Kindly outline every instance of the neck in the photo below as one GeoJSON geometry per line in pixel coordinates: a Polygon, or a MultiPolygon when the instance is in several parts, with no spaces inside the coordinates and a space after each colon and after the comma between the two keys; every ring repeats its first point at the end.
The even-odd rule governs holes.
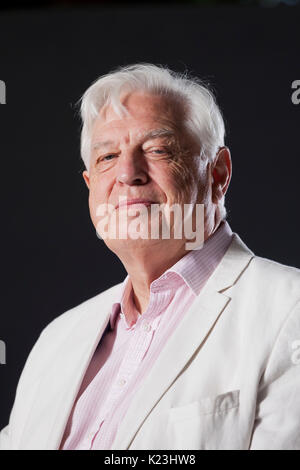
{"type": "Polygon", "coordinates": [[[181,246],[172,246],[164,244],[167,245],[162,249],[156,246],[146,247],[135,247],[133,250],[127,249],[116,254],[122,262],[131,280],[133,291],[133,298],[137,309],[141,314],[145,311],[148,305],[150,296],[150,287],[151,283],[162,275],[165,271],[171,267],[188,252],[185,248],[185,243],[181,246]]]}
{"type": "MultiPolygon", "coordinates": [[[[123,264],[131,280],[133,291],[133,298],[137,309],[141,315],[147,308],[150,296],[150,287],[151,283],[162,275],[165,271],[171,267],[184,256],[189,252],[185,247],[187,240],[162,240],[158,240],[157,243],[145,243],[137,244],[136,241],[130,246],[127,245],[119,246],[114,251],[123,264]]],[[[211,226],[209,232],[206,227],[204,238],[205,241],[217,228],[218,224],[211,226]]]]}

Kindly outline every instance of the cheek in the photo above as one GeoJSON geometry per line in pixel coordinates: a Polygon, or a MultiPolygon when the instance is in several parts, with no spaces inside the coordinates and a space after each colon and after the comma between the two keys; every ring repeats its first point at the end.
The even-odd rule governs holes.
{"type": "Polygon", "coordinates": [[[200,176],[199,168],[195,161],[195,160],[188,158],[186,160],[180,159],[171,162],[169,166],[170,181],[177,195],[177,199],[186,200],[193,199],[198,191],[199,187],[199,183],[200,176]]]}
{"type": "Polygon", "coordinates": [[[103,204],[107,202],[106,192],[104,187],[103,184],[96,183],[95,181],[91,180],[90,184],[89,199],[89,206],[91,217],[94,222],[96,218],[96,214],[97,210],[101,204],[103,204]]]}
{"type": "Polygon", "coordinates": [[[95,195],[93,191],[91,190],[90,189],[89,198],[89,206],[90,216],[95,226],[97,219],[96,212],[97,214],[97,203],[95,195]]]}
{"type": "Polygon", "coordinates": [[[107,202],[107,197],[109,190],[108,178],[102,177],[101,178],[97,175],[93,175],[90,179],[90,197],[91,201],[93,201],[98,204],[107,202]]]}

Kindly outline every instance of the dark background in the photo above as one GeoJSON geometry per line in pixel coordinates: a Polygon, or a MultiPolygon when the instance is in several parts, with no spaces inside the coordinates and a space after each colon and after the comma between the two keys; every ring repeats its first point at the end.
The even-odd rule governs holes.
{"type": "Polygon", "coordinates": [[[8,9],[0,11],[0,79],[5,81],[7,89],[7,105],[0,105],[0,137],[2,208],[1,218],[2,256],[0,339],[4,340],[7,348],[6,365],[0,365],[0,428],[7,424],[18,379],[28,354],[42,329],[55,317],[90,297],[123,280],[126,273],[120,262],[97,237],[90,221],[87,202],[88,194],[81,175],[83,168],[79,153],[80,122],[75,104],[87,87],[99,76],[118,66],[142,61],[166,65],[179,71],[187,69],[212,84],[226,119],[227,131],[226,143],[232,149],[233,175],[226,201],[230,226],[256,254],[300,268],[299,235],[299,177],[300,165],[299,142],[300,105],[293,105],[291,83],[300,78],[300,48],[299,7],[282,5],[275,8],[226,5],[222,6],[180,5],[108,6],[52,5],[50,1],[44,8],[8,9]]]}

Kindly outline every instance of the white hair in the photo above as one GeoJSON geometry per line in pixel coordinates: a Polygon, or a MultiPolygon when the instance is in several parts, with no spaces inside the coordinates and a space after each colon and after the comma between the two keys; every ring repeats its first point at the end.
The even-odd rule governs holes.
{"type": "MultiPolygon", "coordinates": [[[[213,93],[198,77],[192,77],[186,73],[177,73],[163,66],[143,63],[121,67],[97,79],[85,92],[81,98],[81,106],[80,110],[82,122],[81,141],[81,156],[87,170],[89,169],[91,150],[91,132],[93,124],[101,109],[109,104],[120,117],[126,115],[127,111],[120,101],[120,96],[124,92],[142,91],[162,95],[176,99],[182,104],[185,111],[185,128],[199,141],[201,158],[212,162],[219,148],[224,146],[225,127],[221,111],[217,104],[213,93]]],[[[226,217],[226,211],[223,197],[220,201],[218,208],[222,219],[226,217]]]]}

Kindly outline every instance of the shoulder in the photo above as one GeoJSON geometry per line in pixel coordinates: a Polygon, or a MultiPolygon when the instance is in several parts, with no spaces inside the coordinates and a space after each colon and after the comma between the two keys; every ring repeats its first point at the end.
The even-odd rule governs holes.
{"type": "Polygon", "coordinates": [[[123,283],[122,282],[111,287],[84,301],[78,305],[68,310],[57,317],[48,324],[41,332],[41,337],[48,336],[54,334],[56,335],[60,332],[64,333],[67,330],[71,329],[85,317],[88,321],[89,316],[96,308],[99,309],[99,316],[108,307],[112,304],[117,297],[123,283]]]}
{"type": "Polygon", "coordinates": [[[112,305],[117,297],[122,283],[119,283],[89,299],[84,301],[75,307],[68,310],[57,317],[53,320],[42,330],[29,355],[26,361],[23,372],[29,368],[39,367],[39,363],[50,361],[53,354],[64,345],[66,338],[70,333],[91,320],[93,316],[97,316],[106,315],[108,310],[112,305]]]}
{"type": "Polygon", "coordinates": [[[235,234],[230,250],[229,256],[227,256],[227,269],[229,273],[234,270],[234,264],[240,266],[237,271],[238,275],[227,291],[227,295],[231,297],[232,301],[231,305],[235,308],[237,312],[246,312],[242,318],[246,318],[255,325],[265,325],[266,331],[271,331],[278,332],[287,320],[292,316],[299,318],[300,292],[300,270],[295,267],[286,265],[264,257],[255,255],[244,243],[239,237],[235,234]]]}
{"type": "Polygon", "coordinates": [[[283,329],[287,325],[291,334],[293,329],[299,334],[300,308],[300,269],[283,264],[263,257],[253,255],[247,267],[235,285],[235,302],[234,304],[239,312],[245,312],[245,316],[254,328],[258,325],[261,330],[266,334],[265,341],[268,342],[267,337],[269,337],[270,345],[283,329]]]}
{"type": "Polygon", "coordinates": [[[264,291],[272,290],[274,291],[278,289],[281,292],[289,292],[290,295],[294,295],[300,297],[300,270],[299,268],[283,264],[265,257],[259,256],[253,253],[238,235],[235,233],[228,251],[230,253],[228,258],[230,262],[226,264],[232,266],[236,259],[243,260],[244,262],[244,267],[238,279],[237,286],[245,283],[251,288],[258,290],[266,290],[264,291]]]}
{"type": "Polygon", "coordinates": [[[104,291],[61,314],[53,320],[43,329],[31,350],[28,356],[23,369],[18,385],[17,393],[20,394],[20,391],[30,385],[33,379],[37,379],[44,369],[44,364],[50,364],[53,356],[57,351],[64,347],[66,337],[77,328],[81,328],[84,323],[89,321],[92,315],[107,315],[107,309],[111,307],[119,292],[122,282],[104,291]]]}
{"type": "Polygon", "coordinates": [[[249,272],[252,276],[254,284],[261,284],[263,288],[266,288],[276,293],[276,291],[284,293],[289,293],[290,297],[294,295],[300,297],[300,269],[290,266],[259,256],[254,256],[249,266],[249,272]]]}

